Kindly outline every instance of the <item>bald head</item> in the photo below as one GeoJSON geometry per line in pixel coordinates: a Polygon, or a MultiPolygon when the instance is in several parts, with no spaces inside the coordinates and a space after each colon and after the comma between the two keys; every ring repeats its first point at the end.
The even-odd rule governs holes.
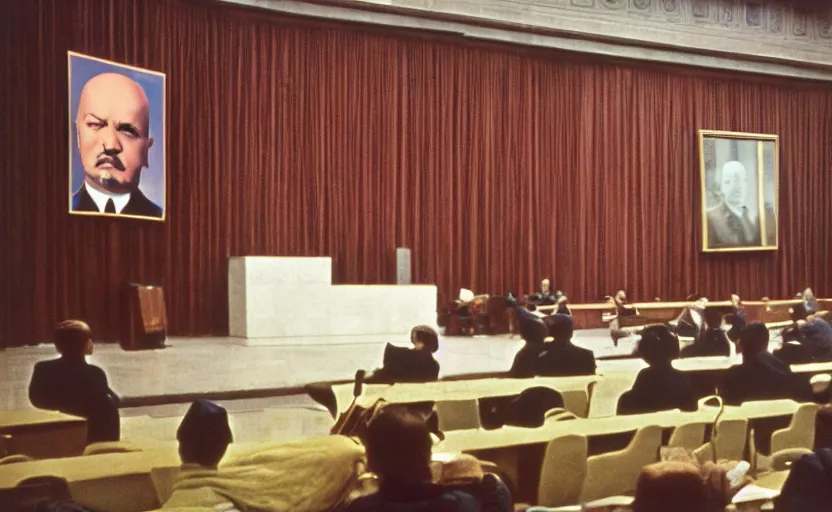
{"type": "Polygon", "coordinates": [[[550,283],[549,279],[543,279],[541,282],[541,290],[544,292],[548,292],[550,289],[550,283]]]}
{"type": "Polygon", "coordinates": [[[736,208],[740,208],[744,207],[747,194],[748,184],[747,172],[743,164],[737,161],[729,161],[723,165],[720,177],[720,189],[726,203],[736,208]]]}
{"type": "Polygon", "coordinates": [[[146,93],[138,83],[124,75],[116,73],[103,73],[92,78],[85,84],[80,96],[76,121],[79,149],[88,185],[101,190],[117,193],[130,192],[138,186],[141,168],[147,166],[147,153],[153,142],[149,135],[149,103],[146,93]]]}

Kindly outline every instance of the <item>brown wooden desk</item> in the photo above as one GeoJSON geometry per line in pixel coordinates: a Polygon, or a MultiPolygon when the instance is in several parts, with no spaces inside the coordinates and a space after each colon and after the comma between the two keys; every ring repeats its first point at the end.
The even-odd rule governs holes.
{"type": "Polygon", "coordinates": [[[82,454],[86,444],[87,430],[86,419],[54,411],[34,409],[15,411],[0,411],[0,436],[5,436],[4,442],[10,449],[10,454],[22,454],[36,459],[70,457],[82,454]]]}

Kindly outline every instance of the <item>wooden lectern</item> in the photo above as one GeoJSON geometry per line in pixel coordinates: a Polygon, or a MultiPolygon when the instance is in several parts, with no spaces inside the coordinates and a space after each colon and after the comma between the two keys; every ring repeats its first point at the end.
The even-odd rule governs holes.
{"type": "Polygon", "coordinates": [[[164,348],[167,328],[166,308],[163,288],[154,286],[146,286],[131,283],[127,287],[125,305],[126,311],[124,329],[120,342],[121,347],[125,350],[144,350],[164,348]]]}

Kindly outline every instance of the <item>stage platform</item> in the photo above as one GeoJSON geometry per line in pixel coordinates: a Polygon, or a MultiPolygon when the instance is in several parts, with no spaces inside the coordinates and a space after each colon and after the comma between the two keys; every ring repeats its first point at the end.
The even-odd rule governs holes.
{"type": "MultiPolygon", "coordinates": [[[[107,372],[111,386],[121,397],[125,408],[187,403],[199,398],[218,400],[254,399],[301,394],[303,385],[314,382],[351,379],[358,369],[372,370],[380,366],[385,342],[409,347],[409,336],[393,336],[307,337],[294,339],[290,347],[283,338],[280,345],[270,345],[264,339],[256,346],[247,345],[249,340],[228,337],[168,338],[166,349],[128,352],[113,344],[97,344],[90,362],[100,366],[107,372]]],[[[523,342],[519,338],[506,336],[442,337],[437,357],[443,376],[507,371],[523,342]]],[[[28,384],[35,361],[57,357],[52,344],[8,349],[0,353],[1,409],[29,409],[28,384]]],[[[614,348],[607,329],[577,331],[574,340],[577,344],[592,349],[598,358],[631,354],[635,340],[624,339],[614,348]]]]}

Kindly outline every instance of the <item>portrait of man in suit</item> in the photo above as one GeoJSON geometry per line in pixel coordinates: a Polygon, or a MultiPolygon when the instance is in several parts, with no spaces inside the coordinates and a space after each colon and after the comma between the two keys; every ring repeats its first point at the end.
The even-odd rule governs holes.
{"type": "Polygon", "coordinates": [[[702,168],[703,246],[704,251],[756,250],[769,250],[777,248],[777,219],[776,215],[777,159],[776,141],[748,138],[743,134],[734,134],[718,132],[719,136],[710,136],[700,131],[701,163],[702,168]]]}
{"type": "Polygon", "coordinates": [[[72,214],[116,216],[165,220],[164,117],[164,75],[158,73],[91,58],[69,52],[70,109],[70,188],[69,207],[72,214]]]}

